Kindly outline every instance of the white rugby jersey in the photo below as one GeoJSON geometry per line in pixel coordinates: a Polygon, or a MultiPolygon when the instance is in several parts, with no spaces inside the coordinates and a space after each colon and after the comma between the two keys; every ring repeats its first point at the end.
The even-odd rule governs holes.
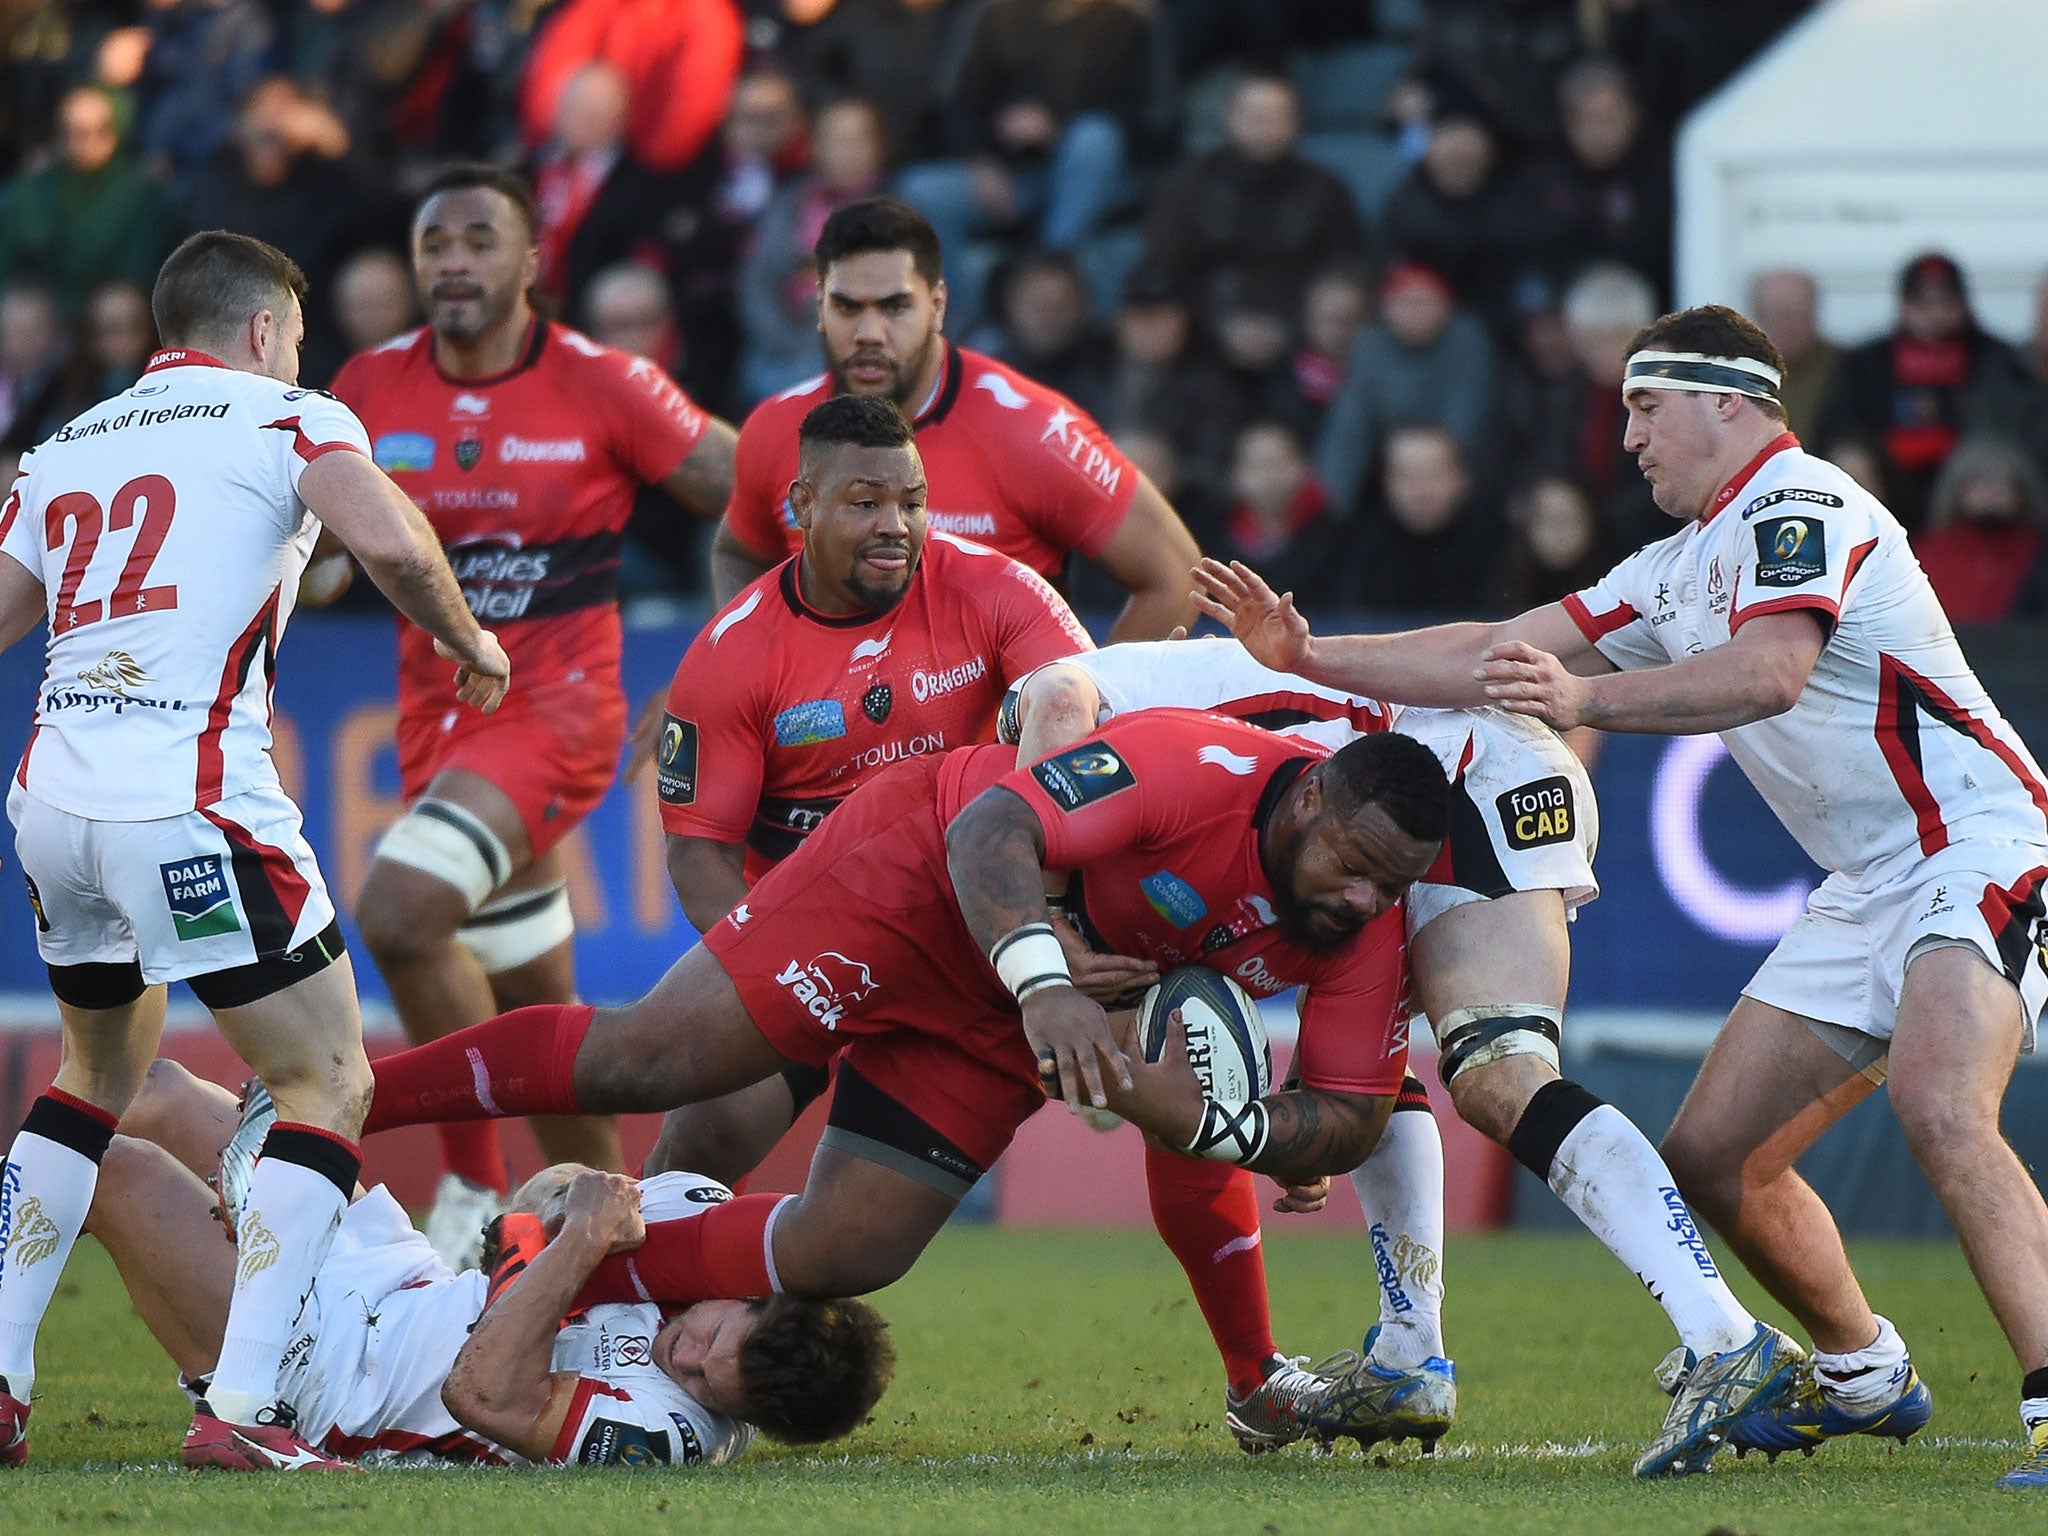
{"type": "Polygon", "coordinates": [[[1564,606],[1587,639],[1623,670],[1662,665],[1726,643],[1751,617],[1797,609],[1816,614],[1829,638],[1794,708],[1780,715],[1720,733],[1728,750],[1814,862],[1866,884],[1879,884],[1916,860],[1969,837],[2048,842],[2048,791],[2040,768],[1973,675],[1898,520],[1840,469],[1808,454],[1785,432],[1723,489],[1711,516],[1631,555],[1594,586],[1564,599],[1564,606]]]}
{"type": "MultiPolygon", "coordinates": [[[[330,1453],[373,1461],[434,1459],[516,1464],[522,1457],[462,1427],[443,1406],[441,1393],[450,1369],[484,1308],[488,1278],[477,1270],[450,1277],[381,1185],[350,1206],[333,1254],[316,1281],[320,1334],[302,1336],[286,1349],[284,1387],[302,1413],[302,1425],[330,1453]]],[[[754,1428],[703,1407],[654,1364],[652,1351],[666,1315],[653,1304],[606,1304],[590,1308],[560,1329],[551,1368],[580,1375],[567,1420],[549,1459],[588,1465],[720,1465],[749,1446],[754,1428]]],[[[678,1171],[649,1178],[640,1187],[642,1212],[648,1222],[691,1218],[731,1197],[724,1184],[678,1171]]]]}
{"type": "Polygon", "coordinates": [[[324,393],[231,369],[196,351],[158,352],[134,387],[78,416],[24,458],[0,516],[0,549],[44,581],[50,628],[45,676],[18,781],[41,800],[73,814],[109,821],[152,820],[188,812],[278,781],[270,757],[270,690],[275,654],[319,527],[296,492],[303,467],[328,451],[369,451],[365,430],[347,407],[324,393]]]}

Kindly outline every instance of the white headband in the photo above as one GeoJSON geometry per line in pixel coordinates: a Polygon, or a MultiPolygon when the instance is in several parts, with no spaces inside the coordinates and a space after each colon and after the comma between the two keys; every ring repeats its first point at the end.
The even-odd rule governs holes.
{"type": "Polygon", "coordinates": [[[1743,357],[1718,357],[1692,352],[1645,350],[1634,353],[1628,360],[1622,388],[1624,395],[1635,389],[1652,388],[1693,392],[1734,393],[1776,401],[1783,375],[1762,360],[1743,357]]]}

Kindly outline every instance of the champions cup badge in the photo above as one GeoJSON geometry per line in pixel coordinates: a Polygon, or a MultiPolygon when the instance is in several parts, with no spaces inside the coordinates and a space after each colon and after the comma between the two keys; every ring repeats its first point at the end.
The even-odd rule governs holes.
{"type": "Polygon", "coordinates": [[[866,690],[861,701],[863,712],[877,725],[885,722],[892,710],[893,696],[891,685],[879,682],[866,690]]]}
{"type": "Polygon", "coordinates": [[[482,446],[480,440],[466,437],[457,442],[454,449],[454,456],[459,467],[466,472],[472,470],[480,460],[482,455],[482,446]]]}

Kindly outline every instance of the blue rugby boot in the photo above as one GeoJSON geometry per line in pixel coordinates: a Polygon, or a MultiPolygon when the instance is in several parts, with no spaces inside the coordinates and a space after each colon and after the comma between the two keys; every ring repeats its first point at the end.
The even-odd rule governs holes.
{"type": "Polygon", "coordinates": [[[1738,1348],[1696,1359],[1686,1350],[1673,1351],[1657,1374],[1674,1399],[1658,1436],[1635,1463],[1637,1478],[1685,1475],[1706,1471],[1715,1452],[1724,1444],[1733,1425],[1744,1416],[1772,1408],[1793,1389],[1795,1371],[1805,1357],[1799,1346],[1782,1332],[1760,1321],[1750,1339],[1738,1348]]]}
{"type": "Polygon", "coordinates": [[[1809,1364],[1799,1370],[1792,1390],[1773,1407],[1746,1414],[1729,1429],[1728,1442],[1740,1457],[1753,1450],[1764,1452],[1773,1462],[1783,1452],[1797,1450],[1809,1456],[1825,1441],[1855,1434],[1896,1439],[1903,1444],[1932,1419],[1932,1395],[1908,1359],[1894,1369],[1897,1395],[1879,1408],[1859,1413],[1832,1402],[1809,1364]]]}

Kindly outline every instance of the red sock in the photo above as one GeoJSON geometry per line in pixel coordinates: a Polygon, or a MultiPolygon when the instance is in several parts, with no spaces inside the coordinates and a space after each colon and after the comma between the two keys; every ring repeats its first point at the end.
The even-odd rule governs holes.
{"type": "Polygon", "coordinates": [[[595,1013],[592,1006],[548,1004],[515,1010],[445,1037],[372,1062],[375,1093],[363,1135],[412,1124],[471,1121],[527,1115],[583,1115],[573,1082],[574,1059],[595,1013]]]}
{"type": "Polygon", "coordinates": [[[767,1252],[769,1221],[787,1195],[765,1193],[738,1197],[694,1217],[649,1223],[642,1247],[604,1260],[574,1301],[578,1309],[603,1303],[656,1301],[670,1305],[685,1305],[702,1299],[763,1297],[775,1292],[767,1252]]]}
{"type": "Polygon", "coordinates": [[[485,1120],[441,1124],[436,1127],[447,1169],[474,1184],[491,1189],[502,1195],[510,1192],[510,1174],[501,1146],[496,1121],[485,1120]]]}
{"type": "Polygon", "coordinates": [[[1231,1390],[1242,1395],[1264,1383],[1266,1367],[1275,1354],[1264,1268],[1256,1188],[1250,1172],[1232,1165],[1178,1156],[1147,1146],[1145,1164],[1152,1213],[1158,1232],[1181,1264],[1224,1363],[1231,1390]]]}

